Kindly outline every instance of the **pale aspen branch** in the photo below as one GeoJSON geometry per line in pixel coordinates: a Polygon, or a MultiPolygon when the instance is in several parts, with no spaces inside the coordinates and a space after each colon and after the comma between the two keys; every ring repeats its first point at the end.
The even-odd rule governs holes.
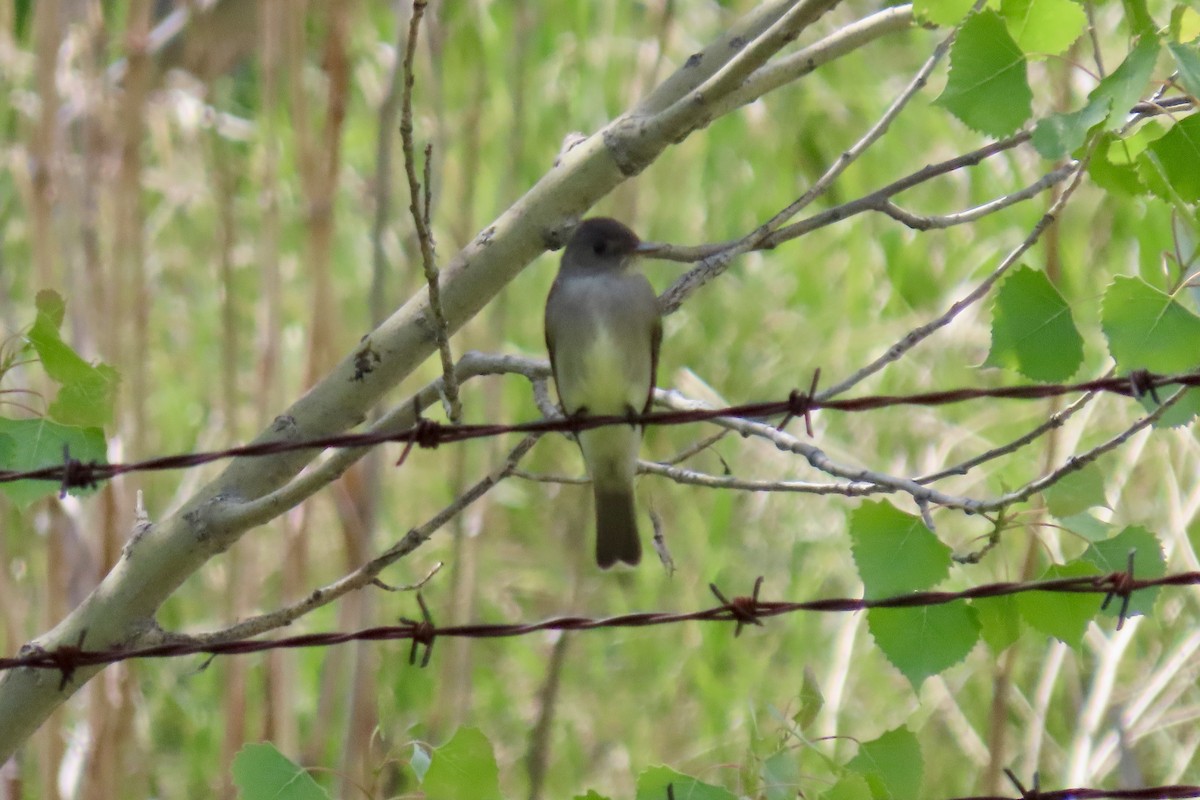
{"type": "MultiPolygon", "coordinates": [[[[474,484],[426,522],[410,531],[397,543],[353,572],[323,587],[314,590],[302,600],[280,609],[248,619],[224,629],[210,633],[182,636],[178,634],[165,634],[170,640],[210,644],[244,639],[289,625],[310,612],[354,591],[377,583],[379,574],[386,568],[414,550],[426,541],[439,529],[479,499],[502,480],[512,475],[521,459],[530,451],[540,435],[529,435],[513,448],[500,466],[474,484]]],[[[411,588],[418,588],[432,577],[432,572],[411,588]]]]}
{"type": "MultiPolygon", "coordinates": [[[[811,484],[818,494],[877,494],[883,492],[897,492],[910,495],[919,506],[934,506],[957,509],[974,515],[998,511],[1029,499],[1125,443],[1137,432],[1153,424],[1187,393],[1185,388],[1176,391],[1153,411],[1146,414],[1106,441],[1080,454],[1072,456],[1061,466],[1011,492],[987,500],[953,495],[932,489],[916,480],[867,469],[842,465],[829,458],[822,449],[802,441],[773,426],[740,418],[720,417],[710,421],[742,435],[766,439],[778,449],[804,457],[814,469],[854,484],[870,484],[873,488],[847,487],[847,491],[840,491],[822,484],[811,484]]],[[[677,410],[708,409],[708,405],[673,391],[655,390],[655,401],[665,407],[677,410]]],[[[776,482],[781,491],[812,491],[800,487],[799,482],[776,482]]],[[[644,471],[661,473],[669,477],[670,468],[663,465],[651,465],[644,471]]],[[[760,482],[754,491],[773,491],[767,482],[760,482]]],[[[696,485],[707,485],[700,480],[695,480],[696,485]]],[[[712,478],[712,486],[721,480],[712,478]]]]}
{"type": "Polygon", "coordinates": [[[907,4],[884,9],[845,26],[817,42],[758,69],[735,90],[714,106],[714,113],[719,116],[746,105],[783,86],[806,76],[822,66],[889,34],[911,28],[913,23],[912,4],[907,4]]]}
{"type": "MultiPolygon", "coordinates": [[[[294,507],[338,478],[352,465],[372,449],[364,447],[336,449],[323,461],[306,471],[284,486],[257,499],[231,508],[229,514],[220,519],[226,524],[253,526],[265,523],[287,510],[294,507]]],[[[513,356],[495,356],[468,351],[451,371],[456,385],[473,378],[488,375],[515,373],[524,375],[534,382],[535,390],[539,383],[545,387],[545,377],[538,377],[540,364],[513,356]]],[[[436,404],[445,394],[445,374],[394,407],[365,429],[365,433],[399,433],[415,425],[420,412],[436,404]]]]}
{"type": "Polygon", "coordinates": [[[683,66],[665,79],[632,109],[630,113],[635,116],[646,116],[656,114],[673,104],[710,78],[750,41],[756,40],[799,0],[778,0],[773,3],[760,6],[732,24],[727,30],[702,50],[690,56],[683,66]]]}
{"type": "MultiPolygon", "coordinates": [[[[838,0],[800,0],[751,41],[736,50],[736,54],[701,84],[652,117],[648,123],[654,126],[663,126],[687,132],[706,125],[714,119],[715,105],[736,89],[783,47],[798,37],[800,33],[837,4],[838,0]],[[703,113],[697,114],[697,109],[703,109],[703,113]]],[[[730,42],[731,50],[739,43],[730,42]]]]}
{"type": "Polygon", "coordinates": [[[882,489],[878,484],[868,482],[860,483],[819,483],[783,480],[774,481],[745,479],[731,476],[719,476],[657,462],[640,461],[638,472],[667,478],[677,483],[713,489],[724,489],[753,492],[778,493],[801,493],[819,495],[836,495],[855,497],[881,493],[882,489]]]}
{"type": "MultiPolygon", "coordinates": [[[[909,494],[915,501],[977,513],[979,501],[947,494],[917,483],[910,479],[890,475],[872,470],[842,465],[829,458],[821,448],[805,442],[771,425],[740,418],[720,417],[710,421],[744,436],[752,436],[766,440],[781,451],[790,452],[806,459],[812,467],[831,476],[844,479],[854,484],[872,484],[876,492],[887,491],[909,494]]],[[[675,391],[656,390],[654,394],[656,403],[675,410],[709,409],[708,404],[686,397],[675,391]]]]}

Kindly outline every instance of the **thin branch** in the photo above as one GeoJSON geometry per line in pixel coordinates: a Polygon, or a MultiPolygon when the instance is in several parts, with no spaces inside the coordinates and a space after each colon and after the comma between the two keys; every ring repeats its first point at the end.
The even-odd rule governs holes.
{"type": "Polygon", "coordinates": [[[725,430],[721,430],[710,436],[702,438],[682,450],[673,457],[662,462],[662,464],[669,466],[675,466],[688,460],[713,446],[728,435],[729,431],[725,430]]]}
{"type": "Polygon", "coordinates": [[[817,483],[801,481],[777,480],[773,481],[745,479],[732,476],[718,476],[657,462],[639,462],[639,472],[661,476],[678,483],[706,488],[771,493],[800,493],[818,495],[836,495],[855,497],[877,494],[886,490],[874,483],[817,483]]]}
{"type": "Polygon", "coordinates": [[[936,472],[917,478],[917,482],[924,484],[930,483],[950,477],[965,475],[972,469],[984,463],[1014,452],[1038,439],[1048,431],[1059,428],[1072,416],[1093,400],[1097,396],[1093,391],[1085,394],[1066,407],[1053,414],[1044,422],[1023,435],[999,447],[994,448],[969,459],[936,472]]]}
{"type": "Polygon", "coordinates": [[[984,297],[996,283],[1040,238],[1042,234],[1061,211],[1080,184],[1086,168],[1086,158],[1077,165],[1073,180],[1036,224],[1022,242],[1007,255],[995,269],[968,294],[956,302],[939,317],[910,331],[878,358],[853,373],[840,383],[823,391],[817,396],[821,399],[827,399],[843,393],[898,359],[929,336],[947,325],[963,311],[984,297]]]}
{"type": "Polygon", "coordinates": [[[1077,472],[1103,455],[1122,445],[1138,432],[1152,425],[1187,394],[1187,389],[1181,388],[1168,397],[1151,412],[1142,417],[1120,433],[1101,444],[1079,455],[1073,456],[1057,469],[1018,489],[977,505],[973,510],[984,511],[998,510],[1007,506],[1026,500],[1058,482],[1070,474],[1077,472]]]}
{"type": "MultiPolygon", "coordinates": [[[[926,83],[933,70],[946,54],[958,33],[956,27],[937,47],[900,94],[872,127],[867,130],[860,139],[838,157],[820,178],[800,197],[728,249],[705,260],[675,282],[665,293],[661,306],[666,314],[674,311],[686,298],[723,272],[734,257],[761,245],[786,222],[826,192],[841,174],[887,131],[903,109],[926,83]]],[[[986,0],[976,0],[975,8],[981,7],[986,0]]]]}
{"type": "Polygon", "coordinates": [[[379,574],[388,567],[429,539],[436,531],[479,499],[502,480],[512,475],[521,459],[527,454],[539,437],[531,435],[522,440],[499,467],[477,482],[422,525],[409,531],[402,540],[378,556],[347,575],[310,593],[302,600],[286,607],[248,619],[227,628],[209,633],[181,637],[177,634],[168,634],[168,639],[190,641],[202,645],[241,640],[286,626],[317,608],[324,606],[351,592],[377,583],[379,574]]]}
{"type": "Polygon", "coordinates": [[[937,216],[920,215],[904,210],[889,200],[882,203],[878,210],[912,229],[924,231],[935,229],[943,229],[962,224],[970,223],[1015,204],[1031,198],[1072,176],[1078,165],[1074,161],[1048,173],[1037,181],[1020,190],[994,199],[986,203],[956,213],[937,216]]]}
{"type": "Polygon", "coordinates": [[[449,417],[455,424],[463,418],[457,383],[454,376],[454,361],[449,342],[448,324],[442,307],[433,238],[430,226],[430,208],[429,165],[432,145],[427,146],[425,152],[425,190],[423,203],[421,184],[418,178],[413,139],[412,94],[415,81],[414,60],[421,20],[428,4],[427,0],[414,0],[403,64],[404,83],[400,130],[410,197],[409,209],[415,226],[422,257],[423,270],[427,282],[430,311],[444,378],[443,385],[449,417]]]}

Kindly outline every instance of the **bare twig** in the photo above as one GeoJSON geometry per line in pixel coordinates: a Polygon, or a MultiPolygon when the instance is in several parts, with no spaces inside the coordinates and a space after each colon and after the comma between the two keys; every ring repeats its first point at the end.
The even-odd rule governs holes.
{"type": "Polygon", "coordinates": [[[427,146],[425,152],[425,179],[424,196],[418,176],[413,140],[412,94],[415,81],[414,60],[421,20],[428,4],[427,0],[414,0],[403,64],[404,83],[400,130],[410,197],[410,211],[416,231],[421,252],[423,268],[427,283],[430,312],[444,376],[443,388],[449,418],[456,423],[462,420],[462,410],[457,381],[454,376],[454,359],[449,345],[448,324],[442,307],[433,238],[430,226],[430,158],[432,145],[427,146]]]}
{"type": "Polygon", "coordinates": [[[899,358],[936,331],[947,325],[963,311],[984,297],[996,283],[1040,238],[1042,234],[1057,216],[1080,184],[1086,168],[1086,159],[1078,164],[1072,181],[1019,245],[1009,252],[996,268],[968,294],[956,302],[939,317],[910,331],[878,358],[853,373],[841,382],[821,392],[818,398],[827,399],[843,393],[899,358]]]}
{"type": "MultiPolygon", "coordinates": [[[[690,295],[724,271],[735,256],[760,246],[787,221],[825,193],[842,173],[885,133],[907,104],[925,84],[933,70],[948,51],[957,33],[957,28],[943,40],[885,112],[852,146],[842,153],[817,181],[795,201],[777,213],[769,220],[725,250],[705,260],[675,282],[664,294],[662,305],[665,314],[673,311],[690,295]]],[[[976,7],[982,7],[984,0],[977,0],[976,7]]]]}
{"type": "MultiPolygon", "coordinates": [[[[530,451],[538,436],[528,436],[518,444],[499,467],[478,481],[426,522],[408,532],[401,541],[353,572],[323,587],[314,590],[302,600],[284,608],[248,619],[220,631],[189,636],[185,640],[201,645],[241,640],[286,626],[317,608],[321,607],[353,591],[372,585],[379,585],[379,575],[383,570],[414,550],[448,522],[475,502],[501,481],[512,474],[520,460],[530,451]]],[[[419,589],[438,569],[434,568],[426,577],[412,588],[419,589]]],[[[393,590],[385,585],[379,587],[393,590]]]]}

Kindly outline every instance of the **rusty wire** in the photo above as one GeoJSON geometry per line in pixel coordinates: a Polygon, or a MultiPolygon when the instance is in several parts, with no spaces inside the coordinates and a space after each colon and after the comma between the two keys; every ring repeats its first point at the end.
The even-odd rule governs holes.
{"type": "Polygon", "coordinates": [[[957,601],[1034,592],[1105,594],[1105,605],[1116,596],[1123,600],[1117,627],[1123,623],[1131,595],[1137,591],[1154,587],[1200,585],[1200,572],[1178,573],[1150,579],[1135,579],[1131,571],[1034,581],[990,583],[958,591],[921,591],[880,598],[831,598],[800,602],[760,600],[761,577],[755,583],[752,595],[728,598],[712,583],[709,587],[720,603],[707,609],[688,612],[639,612],[607,617],[560,616],[533,623],[477,623],[437,627],[423,598],[418,594],[422,620],[402,618],[399,625],[373,627],[350,632],[323,632],[273,639],[252,639],[215,643],[187,639],[140,648],[85,650],[86,630],[75,643],[50,650],[27,644],[15,658],[0,658],[0,672],[24,667],[59,671],[64,688],[77,669],[135,659],[178,657],[192,655],[234,655],[273,650],[335,645],[355,641],[411,640],[410,661],[415,664],[422,647],[421,666],[428,665],[436,639],[444,637],[484,639],[514,637],[542,631],[578,631],[611,628],[649,627],[693,621],[734,622],[736,637],[747,624],[762,625],[764,619],[796,612],[852,612],[878,608],[908,608],[941,605],[957,601]]]}
{"type": "Polygon", "coordinates": [[[1200,386],[1200,371],[1167,375],[1138,370],[1125,375],[1068,384],[1035,384],[988,388],[961,388],[905,395],[874,395],[840,399],[820,399],[815,380],[807,391],[793,390],[785,400],[759,402],[721,408],[655,412],[625,416],[576,416],[510,424],[468,424],[448,425],[420,417],[416,424],[402,431],[346,434],[299,440],[262,441],[221,450],[178,454],[125,463],[80,462],[65,449],[62,463],[24,471],[0,470],[0,484],[22,480],[43,480],[59,482],[63,494],[70,489],[95,487],[99,482],[127,473],[189,468],[233,457],[258,457],[294,451],[357,448],[392,442],[405,443],[405,457],[414,445],[430,450],[442,444],[514,433],[576,432],[615,423],[636,423],[642,425],[677,425],[727,418],[803,418],[811,430],[811,414],[816,411],[860,412],[898,406],[941,406],[983,398],[1033,400],[1089,392],[1102,392],[1134,398],[1149,397],[1158,403],[1158,388],[1200,386]]]}

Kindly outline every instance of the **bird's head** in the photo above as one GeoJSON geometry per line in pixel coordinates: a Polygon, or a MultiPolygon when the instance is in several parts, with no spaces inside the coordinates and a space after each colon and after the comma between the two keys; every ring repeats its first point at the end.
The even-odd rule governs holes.
{"type": "Polygon", "coordinates": [[[621,269],[629,264],[633,256],[654,252],[660,246],[654,243],[642,242],[632,230],[615,219],[599,217],[582,221],[576,228],[564,251],[563,264],[587,270],[621,269]]]}

